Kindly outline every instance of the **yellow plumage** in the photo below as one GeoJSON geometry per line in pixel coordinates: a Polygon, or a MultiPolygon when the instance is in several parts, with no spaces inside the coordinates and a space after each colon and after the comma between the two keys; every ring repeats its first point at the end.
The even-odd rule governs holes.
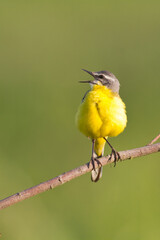
{"type": "Polygon", "coordinates": [[[92,139],[96,139],[95,146],[95,151],[98,156],[102,155],[103,150],[105,143],[104,137],[111,137],[116,136],[121,133],[124,129],[126,125],[127,121],[125,110],[125,105],[117,93],[112,92],[112,91],[104,86],[98,85],[94,85],[90,92],[89,91],[84,100],[79,107],[76,117],[76,124],[78,128],[83,134],[92,139]]]}

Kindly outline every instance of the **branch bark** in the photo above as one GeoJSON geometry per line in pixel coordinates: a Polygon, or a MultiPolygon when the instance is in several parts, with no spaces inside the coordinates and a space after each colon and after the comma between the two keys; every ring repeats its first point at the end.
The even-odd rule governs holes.
{"type": "MultiPolygon", "coordinates": [[[[1,200],[0,203],[0,209],[6,208],[19,202],[26,199],[46,191],[54,188],[82,175],[86,174],[92,170],[92,164],[89,162],[79,167],[69,171],[49,180],[27,189],[1,200]]],[[[142,147],[124,151],[119,152],[122,161],[125,160],[147,155],[158,152],[160,151],[160,143],[156,143],[158,144],[149,145],[142,147]]],[[[99,162],[100,162],[102,166],[109,164],[114,162],[114,157],[110,155],[107,156],[99,158],[99,162]]],[[[99,167],[97,163],[95,163],[95,167],[99,167]]]]}

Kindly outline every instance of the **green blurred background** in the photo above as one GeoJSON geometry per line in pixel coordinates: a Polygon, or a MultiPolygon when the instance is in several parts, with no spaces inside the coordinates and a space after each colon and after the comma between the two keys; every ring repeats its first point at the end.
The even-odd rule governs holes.
{"type": "MultiPolygon", "coordinates": [[[[114,73],[120,81],[121,85],[120,95],[127,105],[128,125],[123,134],[110,140],[117,150],[123,150],[142,146],[146,144],[159,133],[160,58],[160,17],[159,13],[160,1],[109,1],[99,0],[75,1],[71,0],[65,1],[35,1],[1,1],[0,3],[0,179],[0,194],[1,199],[49,179],[89,161],[91,154],[91,144],[89,140],[79,133],[75,126],[75,114],[82,97],[89,86],[79,84],[78,80],[88,80],[89,76],[80,69],[83,68],[93,71],[108,70],[114,73]]],[[[1,211],[0,220],[0,231],[4,240],[54,239],[67,240],[84,239],[143,240],[160,240],[160,206],[159,154],[155,154],[130,161],[119,163],[116,168],[109,166],[105,167],[102,180],[95,184],[90,181],[90,173],[55,189],[24,201],[1,211]]],[[[110,152],[110,148],[106,147],[106,154],[110,152]]]]}

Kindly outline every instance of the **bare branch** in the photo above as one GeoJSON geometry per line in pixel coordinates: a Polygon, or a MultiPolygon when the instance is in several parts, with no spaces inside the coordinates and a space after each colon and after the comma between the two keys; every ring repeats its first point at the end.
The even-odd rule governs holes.
{"type": "MultiPolygon", "coordinates": [[[[82,175],[87,173],[91,171],[92,169],[92,164],[90,164],[90,162],[87,163],[79,167],[62,174],[54,178],[39,184],[35,186],[13,195],[1,200],[0,203],[0,209],[2,209],[10,206],[16,203],[31,197],[48,190],[54,188],[82,175]]],[[[146,146],[129,150],[119,152],[122,161],[123,160],[132,159],[138,157],[147,155],[158,152],[160,151],[160,143],[156,143],[158,144],[150,145],[146,146]]],[[[114,157],[109,155],[108,156],[100,158],[99,157],[99,161],[103,166],[114,162],[114,157]]],[[[97,163],[95,163],[95,167],[99,167],[97,163]]]]}

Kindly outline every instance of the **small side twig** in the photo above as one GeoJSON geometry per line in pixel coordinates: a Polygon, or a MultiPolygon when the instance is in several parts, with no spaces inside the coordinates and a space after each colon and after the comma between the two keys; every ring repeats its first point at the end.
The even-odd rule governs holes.
{"type": "Polygon", "coordinates": [[[160,138],[160,134],[158,135],[148,144],[147,143],[148,146],[153,144],[154,143],[160,138]]]}

